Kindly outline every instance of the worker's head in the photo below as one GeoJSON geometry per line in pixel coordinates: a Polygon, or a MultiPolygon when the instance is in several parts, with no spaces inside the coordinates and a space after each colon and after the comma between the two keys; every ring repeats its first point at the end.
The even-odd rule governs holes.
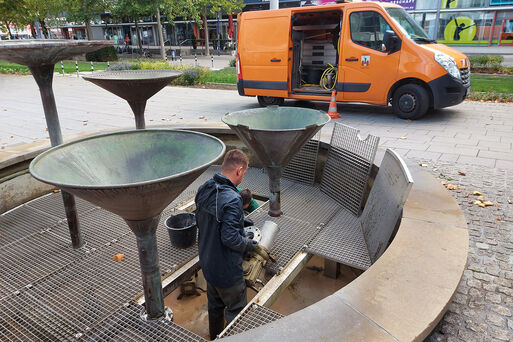
{"type": "Polygon", "coordinates": [[[248,189],[244,189],[240,191],[240,194],[242,199],[243,209],[247,209],[252,201],[253,198],[252,195],[251,191],[248,189]]]}
{"type": "Polygon", "coordinates": [[[227,152],[225,155],[222,165],[222,174],[229,179],[237,186],[241,183],[248,168],[249,161],[246,154],[240,150],[235,149],[227,152]]]}

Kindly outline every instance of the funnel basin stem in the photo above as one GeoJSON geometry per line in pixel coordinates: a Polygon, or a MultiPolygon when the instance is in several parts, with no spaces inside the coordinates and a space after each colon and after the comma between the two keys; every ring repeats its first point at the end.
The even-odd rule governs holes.
{"type": "Polygon", "coordinates": [[[270,193],[269,197],[270,207],[268,214],[273,217],[280,217],[283,213],[281,210],[281,184],[282,168],[278,166],[275,167],[267,167],[267,170],[269,178],[269,183],[270,193]]]}
{"type": "Polygon", "coordinates": [[[69,230],[73,248],[76,249],[82,247],[84,243],[79,227],[78,217],[77,213],[75,200],[74,196],[65,191],[61,191],[62,196],[69,230]]]}
{"type": "MultiPolygon", "coordinates": [[[[54,94],[52,86],[53,80],[54,65],[29,66],[29,68],[35,80],[39,87],[50,140],[52,146],[56,146],[62,144],[63,141],[54,94]]],[[[84,244],[80,233],[79,224],[74,196],[63,191],[62,194],[69,230],[73,248],[78,249],[84,244]]]]}
{"type": "Polygon", "coordinates": [[[147,101],[128,101],[129,104],[132,109],[133,112],[135,117],[136,127],[138,129],[145,129],[145,116],[144,118],[145,109],[147,101]]]}
{"type": "Polygon", "coordinates": [[[149,319],[157,319],[165,315],[161,277],[160,271],[156,237],[155,233],[160,219],[160,214],[146,220],[138,221],[125,220],[131,229],[136,235],[144,292],[146,312],[149,319]]]}

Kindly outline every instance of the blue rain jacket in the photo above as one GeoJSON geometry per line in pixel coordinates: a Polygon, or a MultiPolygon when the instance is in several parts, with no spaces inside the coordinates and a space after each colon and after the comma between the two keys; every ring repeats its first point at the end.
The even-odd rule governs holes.
{"type": "Polygon", "coordinates": [[[218,173],[199,188],[195,198],[196,210],[196,219],[198,230],[198,238],[199,260],[205,279],[211,284],[217,287],[224,288],[232,287],[243,278],[242,263],[244,253],[248,250],[250,240],[243,235],[244,216],[241,196],[233,183],[222,174],[218,173]]]}

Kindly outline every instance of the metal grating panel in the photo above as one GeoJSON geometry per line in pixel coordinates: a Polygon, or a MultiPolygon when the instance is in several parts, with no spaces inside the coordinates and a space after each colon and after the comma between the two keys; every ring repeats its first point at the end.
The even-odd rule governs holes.
{"type": "Polygon", "coordinates": [[[346,210],[342,209],[337,214],[319,234],[313,240],[307,250],[310,253],[316,254],[349,266],[365,270],[371,265],[370,258],[358,218],[346,210]]]}
{"type": "Polygon", "coordinates": [[[31,235],[40,233],[43,230],[45,230],[56,224],[59,220],[56,218],[33,209],[25,205],[23,205],[7,213],[0,215],[0,247],[4,248],[9,245],[17,242],[18,240],[26,238],[31,235]]]}
{"type": "MultiPolygon", "coordinates": [[[[247,172],[245,176],[243,181],[239,187],[243,188],[248,188],[254,194],[259,195],[263,197],[268,197],[270,192],[269,187],[269,179],[265,169],[257,168],[250,167],[247,172]]],[[[289,188],[295,184],[292,181],[282,178],[280,182],[281,192],[289,188]]]]}
{"type": "Polygon", "coordinates": [[[321,190],[340,203],[343,207],[347,209],[355,215],[359,215],[377,148],[380,138],[370,135],[364,140],[359,139],[358,130],[348,126],[336,123],[333,131],[330,148],[325,166],[321,183],[321,190]]]}
{"type": "Polygon", "coordinates": [[[283,170],[283,177],[293,181],[310,185],[314,184],[315,180],[315,174],[318,154],[320,143],[320,130],[316,135],[305,144],[283,170]]]}
{"type": "Polygon", "coordinates": [[[276,259],[276,263],[268,263],[266,268],[274,273],[277,273],[288,264],[293,257],[306,245],[311,241],[318,232],[318,228],[306,222],[298,220],[287,215],[283,215],[277,218],[268,216],[266,207],[262,207],[262,210],[260,208],[249,216],[254,222],[257,227],[262,227],[265,221],[271,221],[276,223],[280,230],[271,250],[271,252],[276,259]]]}
{"type": "MultiPolygon", "coordinates": [[[[62,195],[59,193],[52,193],[29,202],[25,205],[62,219],[66,218],[63,202],[62,195]]],[[[77,212],[80,215],[98,207],[91,203],[75,196],[77,212]]]]}
{"type": "Polygon", "coordinates": [[[240,314],[240,315],[230,328],[226,332],[223,337],[235,335],[258,327],[272,322],[284,317],[284,316],[276,312],[265,307],[261,306],[257,304],[253,304],[240,314]]]}
{"type": "MultiPolygon", "coordinates": [[[[302,221],[307,222],[314,226],[326,223],[331,219],[339,209],[340,205],[321,191],[319,187],[315,186],[309,186],[300,184],[296,184],[282,193],[281,200],[281,208],[285,215],[289,216],[302,221]]],[[[268,203],[266,208],[268,211],[268,203]]]]}
{"type": "Polygon", "coordinates": [[[32,284],[41,279],[69,265],[84,256],[83,251],[74,251],[68,243],[46,232],[35,234],[3,248],[0,251],[0,298],[7,294],[20,289],[28,284],[32,284]]]}
{"type": "Polygon", "coordinates": [[[143,321],[140,317],[140,313],[143,307],[130,302],[128,306],[117,312],[107,319],[99,326],[89,332],[84,341],[107,342],[122,341],[126,342],[131,341],[137,342],[144,341],[159,341],[192,342],[196,341],[201,342],[206,340],[172,322],[167,321],[163,319],[152,321],[143,321]]]}
{"type": "MultiPolygon", "coordinates": [[[[91,250],[99,248],[104,245],[114,242],[124,235],[133,234],[123,219],[117,215],[102,209],[97,209],[82,214],[80,217],[80,227],[81,233],[85,242],[85,249],[91,250]]],[[[64,221],[59,224],[50,230],[50,233],[70,243],[71,243],[67,221],[64,221]]]]}
{"type": "Polygon", "coordinates": [[[26,293],[30,290],[25,290],[20,293],[0,301],[0,341],[39,341],[43,342],[66,341],[71,341],[75,340],[75,335],[81,330],[72,321],[49,308],[31,296],[26,293]]]}

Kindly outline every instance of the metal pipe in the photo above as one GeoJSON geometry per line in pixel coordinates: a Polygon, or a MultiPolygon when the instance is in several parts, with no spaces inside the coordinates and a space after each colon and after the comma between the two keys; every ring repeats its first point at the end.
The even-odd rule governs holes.
{"type": "Polygon", "coordinates": [[[148,101],[128,101],[129,104],[132,109],[133,112],[135,117],[136,127],[138,129],[145,129],[145,120],[144,116],[146,103],[148,101]]]}
{"type": "Polygon", "coordinates": [[[261,239],[259,243],[261,245],[269,250],[271,250],[273,244],[280,230],[277,224],[271,221],[265,221],[264,224],[260,230],[261,232],[261,239]]]}
{"type": "Polygon", "coordinates": [[[281,210],[281,198],[280,194],[281,190],[281,182],[280,182],[282,174],[282,168],[279,166],[266,167],[268,173],[269,179],[270,194],[269,196],[270,208],[268,214],[273,217],[280,217],[283,213],[281,210]]]}
{"type": "Polygon", "coordinates": [[[270,0],[270,10],[279,9],[279,0],[270,0]]]}
{"type": "Polygon", "coordinates": [[[160,218],[160,214],[145,220],[136,221],[130,220],[125,220],[130,228],[136,236],[143,284],[146,312],[149,319],[157,319],[165,315],[162,285],[159,263],[156,235],[155,234],[160,218]]]}
{"type": "MultiPolygon", "coordinates": [[[[52,86],[54,69],[54,64],[49,65],[28,66],[35,80],[39,87],[44,111],[51,144],[52,146],[56,146],[62,144],[62,135],[52,86]]],[[[83,244],[83,240],[81,236],[80,229],[74,196],[63,191],[62,194],[69,230],[73,248],[80,248],[83,244]]]]}

